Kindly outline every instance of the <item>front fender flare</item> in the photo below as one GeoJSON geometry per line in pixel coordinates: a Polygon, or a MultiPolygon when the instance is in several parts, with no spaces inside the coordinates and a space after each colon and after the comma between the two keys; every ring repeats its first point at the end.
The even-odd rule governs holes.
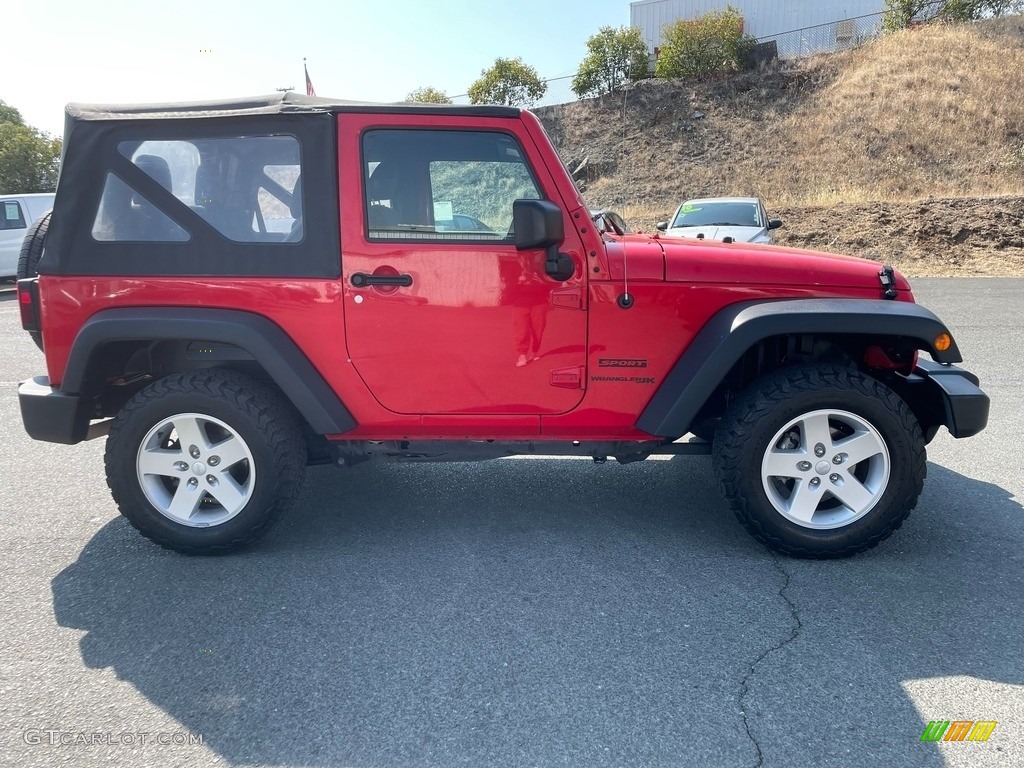
{"type": "Polygon", "coordinates": [[[698,333],[669,373],[636,422],[638,428],[652,435],[677,437],[688,432],[694,418],[730,370],[746,351],[762,340],[776,336],[792,334],[816,334],[862,336],[896,336],[913,339],[939,363],[956,363],[962,360],[955,341],[944,351],[935,350],[934,341],[940,333],[949,333],[948,329],[932,312],[914,303],[877,300],[826,298],[746,302],[730,305],[717,312],[698,333]]]}

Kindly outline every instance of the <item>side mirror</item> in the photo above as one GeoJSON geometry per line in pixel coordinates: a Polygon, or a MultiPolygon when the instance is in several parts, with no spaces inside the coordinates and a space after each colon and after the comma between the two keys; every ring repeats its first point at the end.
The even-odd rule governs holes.
{"type": "Polygon", "coordinates": [[[516,249],[523,250],[542,248],[549,249],[556,248],[564,239],[564,229],[561,209],[554,203],[546,200],[537,200],[521,199],[513,201],[513,223],[516,249]]]}
{"type": "Polygon", "coordinates": [[[665,221],[656,223],[656,229],[660,231],[667,231],[669,222],[665,221]]]}
{"type": "Polygon", "coordinates": [[[545,266],[545,274],[562,283],[575,275],[575,263],[569,256],[559,253],[558,247],[564,241],[564,228],[561,210],[558,205],[546,200],[534,200],[523,199],[513,201],[513,224],[516,248],[522,250],[542,248],[546,249],[545,266]]]}
{"type": "Polygon", "coordinates": [[[783,221],[780,219],[772,219],[768,221],[767,230],[772,230],[780,228],[783,226],[783,221]]]}

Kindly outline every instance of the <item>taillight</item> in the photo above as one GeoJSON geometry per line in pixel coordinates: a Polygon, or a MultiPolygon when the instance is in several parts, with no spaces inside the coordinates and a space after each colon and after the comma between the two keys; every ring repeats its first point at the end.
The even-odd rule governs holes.
{"type": "Polygon", "coordinates": [[[38,283],[36,278],[27,278],[17,281],[17,290],[19,307],[22,326],[26,331],[41,332],[38,283]]]}

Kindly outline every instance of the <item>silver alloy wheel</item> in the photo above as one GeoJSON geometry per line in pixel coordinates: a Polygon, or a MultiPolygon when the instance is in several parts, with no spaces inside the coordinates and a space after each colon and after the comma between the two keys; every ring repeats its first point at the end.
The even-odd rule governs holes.
{"type": "Polygon", "coordinates": [[[809,412],[792,420],[776,433],[769,443],[761,464],[761,473],[764,490],[775,509],[788,520],[805,528],[818,529],[834,529],[848,525],[866,515],[877,503],[884,493],[890,476],[891,463],[886,443],[876,428],[860,416],[846,411],[828,409],[809,412]]]}
{"type": "Polygon", "coordinates": [[[237,515],[251,498],[255,487],[256,469],[250,449],[238,433],[222,420],[198,413],[184,413],[168,417],[150,429],[140,445],[136,461],[137,478],[146,497],[161,514],[177,523],[193,527],[210,527],[222,524],[237,515]]]}

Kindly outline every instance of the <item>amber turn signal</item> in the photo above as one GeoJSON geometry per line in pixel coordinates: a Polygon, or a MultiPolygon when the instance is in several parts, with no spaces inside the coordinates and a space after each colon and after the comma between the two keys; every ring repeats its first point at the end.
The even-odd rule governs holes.
{"type": "Polygon", "coordinates": [[[947,333],[941,333],[934,339],[934,348],[940,352],[948,350],[952,344],[952,337],[947,333]]]}

